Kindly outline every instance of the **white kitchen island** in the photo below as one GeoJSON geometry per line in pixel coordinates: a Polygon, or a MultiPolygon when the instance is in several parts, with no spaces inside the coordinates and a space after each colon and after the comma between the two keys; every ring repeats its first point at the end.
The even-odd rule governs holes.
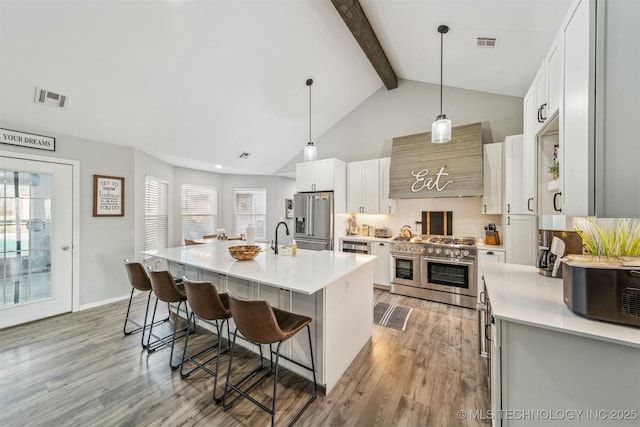
{"type": "MultiPolygon", "coordinates": [[[[296,257],[284,254],[276,255],[263,244],[263,251],[252,261],[238,261],[232,258],[228,251],[229,246],[241,245],[245,242],[215,240],[210,243],[157,250],[144,251],[145,255],[169,262],[167,267],[160,261],[147,261],[154,268],[168,268],[177,277],[185,276],[190,279],[212,281],[220,292],[230,291],[243,298],[267,300],[275,307],[312,317],[311,330],[318,383],[329,393],[350,364],[371,337],[373,326],[373,269],[375,256],[328,251],[315,251],[299,249],[296,257]]],[[[310,365],[307,334],[299,334],[283,344],[282,351],[285,356],[304,364],[310,365]]],[[[282,365],[310,379],[312,374],[285,360],[282,365]]],[[[239,344],[257,351],[257,347],[240,340],[239,344]]]]}
{"type": "Polygon", "coordinates": [[[534,267],[510,264],[483,263],[481,267],[494,321],[491,346],[491,392],[493,425],[512,426],[532,425],[575,426],[613,425],[640,426],[640,329],[592,320],[577,315],[563,303],[563,280],[541,276],[534,267]]]}

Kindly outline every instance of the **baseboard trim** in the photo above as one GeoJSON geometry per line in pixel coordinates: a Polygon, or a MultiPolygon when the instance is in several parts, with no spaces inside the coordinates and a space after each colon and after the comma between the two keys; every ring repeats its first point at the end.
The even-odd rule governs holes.
{"type": "Polygon", "coordinates": [[[95,302],[86,304],[79,305],[76,311],[82,311],[98,307],[112,303],[121,301],[129,298],[130,294],[126,295],[112,298],[105,300],[95,302]]]}

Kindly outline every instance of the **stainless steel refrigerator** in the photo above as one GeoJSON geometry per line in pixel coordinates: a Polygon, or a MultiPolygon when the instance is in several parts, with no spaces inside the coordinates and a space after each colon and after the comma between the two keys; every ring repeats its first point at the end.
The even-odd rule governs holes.
{"type": "Polygon", "coordinates": [[[316,192],[314,193],[298,193],[294,195],[294,206],[295,228],[294,238],[298,247],[302,249],[321,250],[333,250],[334,197],[333,192],[316,192]]]}

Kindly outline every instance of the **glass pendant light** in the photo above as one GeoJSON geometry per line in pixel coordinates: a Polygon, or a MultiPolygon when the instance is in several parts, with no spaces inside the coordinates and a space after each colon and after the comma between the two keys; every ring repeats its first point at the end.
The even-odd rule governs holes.
{"type": "Polygon", "coordinates": [[[304,161],[315,161],[317,158],[317,148],[313,143],[311,137],[311,86],[313,83],[313,79],[307,79],[306,84],[309,88],[309,141],[304,149],[304,161]]]}
{"type": "Polygon", "coordinates": [[[451,120],[447,119],[446,115],[442,113],[442,90],[443,86],[442,82],[443,68],[443,35],[447,33],[450,27],[441,24],[438,28],[441,37],[440,80],[440,113],[432,124],[431,136],[432,138],[432,143],[445,143],[451,141],[451,120]]]}

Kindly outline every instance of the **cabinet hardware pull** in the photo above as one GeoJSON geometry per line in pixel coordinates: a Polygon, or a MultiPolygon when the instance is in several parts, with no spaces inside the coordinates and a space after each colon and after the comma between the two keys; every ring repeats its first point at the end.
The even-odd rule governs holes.
{"type": "Polygon", "coordinates": [[[640,271],[634,270],[632,270],[628,273],[632,276],[636,277],[640,277],[640,271]]]}
{"type": "Polygon", "coordinates": [[[496,254],[492,251],[488,251],[487,253],[486,251],[486,255],[494,255],[496,254]]]}
{"type": "Polygon", "coordinates": [[[527,201],[527,207],[528,211],[533,212],[533,209],[531,207],[531,203],[533,200],[533,198],[529,198],[527,201]]]}
{"type": "Polygon", "coordinates": [[[562,195],[562,192],[558,192],[554,194],[553,201],[553,207],[555,211],[560,212],[562,211],[562,209],[557,207],[557,197],[562,195]]]}
{"type": "Polygon", "coordinates": [[[541,123],[543,123],[547,119],[546,115],[543,115],[546,109],[547,103],[545,103],[541,105],[541,119],[542,119],[541,123]]]}
{"type": "Polygon", "coordinates": [[[490,332],[487,331],[488,327],[490,327],[490,324],[488,323],[486,324],[485,325],[485,337],[487,341],[491,342],[491,336],[490,332]]]}
{"type": "Polygon", "coordinates": [[[507,225],[510,225],[510,216],[509,217],[508,215],[507,220],[508,218],[507,225]]]}
{"type": "Polygon", "coordinates": [[[486,204],[483,205],[484,212],[485,214],[487,210],[486,205],[486,204]]]}
{"type": "Polygon", "coordinates": [[[507,204],[507,213],[510,213],[510,204],[507,204]]]}

